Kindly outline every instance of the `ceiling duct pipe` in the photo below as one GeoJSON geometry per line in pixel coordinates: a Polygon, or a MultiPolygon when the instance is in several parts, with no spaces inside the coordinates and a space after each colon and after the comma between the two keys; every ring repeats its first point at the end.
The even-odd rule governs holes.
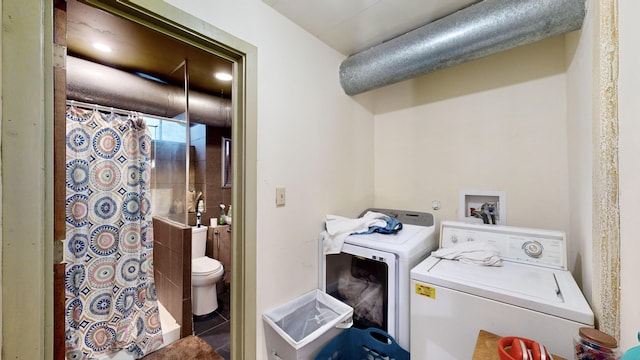
{"type": "Polygon", "coordinates": [[[342,62],[339,72],[341,84],[346,94],[355,95],[380,87],[412,78],[523,45],[568,32],[581,28],[586,13],[585,0],[484,0],[386,42],[350,56],[342,62]]]}
{"type": "MultiPolygon", "coordinates": [[[[173,118],[185,112],[185,95],[183,87],[162,83],[144,78],[130,73],[81,59],[69,56],[67,60],[67,99],[134,111],[164,117],[173,118]]],[[[189,118],[191,122],[205,124],[217,127],[231,127],[231,100],[200,92],[189,90],[189,118]]]]}

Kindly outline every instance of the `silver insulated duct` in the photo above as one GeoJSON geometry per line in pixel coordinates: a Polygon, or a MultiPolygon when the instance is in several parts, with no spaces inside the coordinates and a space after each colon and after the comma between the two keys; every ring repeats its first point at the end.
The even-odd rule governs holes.
{"type": "Polygon", "coordinates": [[[380,87],[412,78],[486,56],[581,28],[585,15],[585,0],[484,0],[398,37],[348,57],[342,62],[339,72],[341,84],[346,94],[354,95],[380,87]]]}
{"type": "MultiPolygon", "coordinates": [[[[165,117],[172,118],[185,112],[185,95],[183,87],[165,84],[140,77],[136,75],[92,62],[69,56],[67,60],[67,99],[74,100],[129,110],[133,110],[143,113],[165,117]]],[[[189,91],[189,113],[190,121],[218,127],[231,127],[231,101],[223,98],[200,92],[189,91]]]]}

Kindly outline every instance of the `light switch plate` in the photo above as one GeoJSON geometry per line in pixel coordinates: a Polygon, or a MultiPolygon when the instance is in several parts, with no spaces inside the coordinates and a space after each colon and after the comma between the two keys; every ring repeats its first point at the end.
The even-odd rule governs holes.
{"type": "Polygon", "coordinates": [[[285,188],[276,188],[276,206],[284,206],[285,204],[286,196],[285,192],[285,188]]]}

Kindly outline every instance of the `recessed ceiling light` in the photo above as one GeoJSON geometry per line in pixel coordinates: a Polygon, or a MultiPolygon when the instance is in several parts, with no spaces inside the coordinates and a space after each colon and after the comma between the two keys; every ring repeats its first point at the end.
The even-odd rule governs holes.
{"type": "Polygon", "coordinates": [[[220,80],[225,81],[230,81],[232,80],[232,76],[230,74],[226,73],[219,72],[215,74],[215,77],[220,80]]]}
{"type": "Polygon", "coordinates": [[[111,52],[112,50],[110,47],[104,44],[100,43],[94,43],[93,46],[96,49],[103,52],[111,52]]]}

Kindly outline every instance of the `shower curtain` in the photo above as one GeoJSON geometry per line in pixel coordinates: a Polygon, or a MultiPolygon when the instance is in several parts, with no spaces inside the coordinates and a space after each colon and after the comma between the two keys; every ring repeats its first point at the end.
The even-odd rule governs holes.
{"type": "Polygon", "coordinates": [[[65,282],[66,350],[67,359],[90,359],[102,354],[122,350],[130,351],[138,358],[160,347],[163,342],[153,274],[153,234],[150,210],[150,153],[151,139],[143,121],[134,116],[122,117],[115,114],[106,115],[98,111],[68,107],[66,117],[66,240],[64,255],[66,266],[65,282]]]}

